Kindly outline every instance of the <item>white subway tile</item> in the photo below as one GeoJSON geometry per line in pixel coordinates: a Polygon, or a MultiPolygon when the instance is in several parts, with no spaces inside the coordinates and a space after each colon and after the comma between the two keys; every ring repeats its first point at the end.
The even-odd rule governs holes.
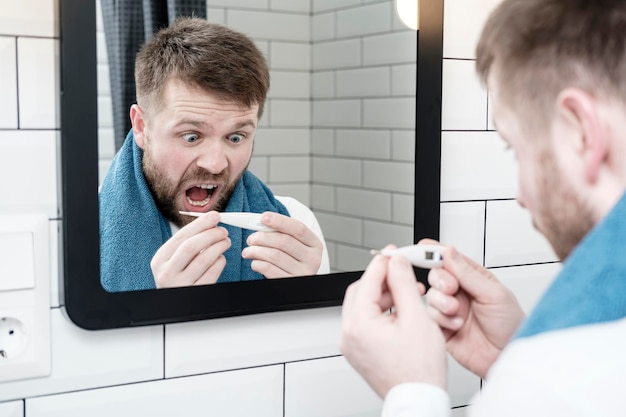
{"type": "Polygon", "coordinates": [[[337,37],[350,37],[367,35],[388,32],[391,30],[391,16],[393,3],[389,2],[385,2],[338,11],[336,15],[337,23],[337,37]]]}
{"type": "Polygon", "coordinates": [[[226,416],[282,417],[283,408],[283,366],[266,367],[158,381],[37,398],[27,399],[26,404],[29,417],[99,417],[141,415],[149,415],[153,417],[180,415],[192,417],[209,415],[226,416]]]}
{"type": "Polygon", "coordinates": [[[269,178],[269,157],[260,156],[256,156],[251,159],[248,169],[263,182],[268,183],[269,178]]]}
{"type": "Polygon", "coordinates": [[[409,225],[414,227],[414,209],[415,199],[413,194],[408,195],[400,194],[392,194],[392,221],[395,223],[401,223],[409,225]]]}
{"type": "Polygon", "coordinates": [[[364,271],[371,259],[370,248],[355,247],[341,244],[337,244],[337,263],[336,268],[341,271],[364,271]]]}
{"type": "Polygon", "coordinates": [[[331,211],[335,211],[336,209],[335,187],[327,185],[313,184],[312,187],[312,204],[311,208],[315,211],[315,209],[331,211]]]}
{"type": "Polygon", "coordinates": [[[112,159],[102,158],[100,158],[98,164],[98,175],[99,173],[98,181],[98,185],[101,186],[105,176],[109,168],[112,161],[112,159]]]}
{"type": "Polygon", "coordinates": [[[350,67],[357,67],[361,66],[361,41],[357,39],[344,40],[325,42],[313,43],[313,70],[319,70],[334,69],[350,67]]]}
{"type": "Polygon", "coordinates": [[[63,309],[51,309],[51,333],[52,353],[51,364],[52,374],[46,377],[0,384],[0,401],[38,396],[77,390],[158,379],[163,377],[163,326],[155,326],[97,331],[89,331],[81,329],[72,323],[63,309]]]}
{"type": "Polygon", "coordinates": [[[409,130],[403,131],[395,130],[392,133],[392,160],[415,162],[415,130],[409,130]]]}
{"type": "Polygon", "coordinates": [[[489,14],[492,10],[502,0],[475,0],[471,2],[464,0],[447,0],[444,5],[444,40],[443,53],[445,58],[467,58],[471,59],[475,57],[475,49],[483,26],[489,14]]]}
{"type": "Polygon", "coordinates": [[[409,193],[413,193],[415,181],[414,176],[414,164],[410,163],[398,162],[374,161],[364,161],[363,165],[364,181],[364,186],[370,188],[382,190],[409,193]]]}
{"type": "Polygon", "coordinates": [[[59,41],[54,39],[30,38],[18,38],[18,84],[20,128],[58,128],[60,124],[59,87],[59,62],[58,58],[59,52],[59,41]]]}
{"type": "Polygon", "coordinates": [[[386,96],[390,96],[390,69],[387,67],[376,67],[372,68],[365,68],[346,70],[341,70],[336,72],[336,91],[337,97],[361,97],[386,96]]]}
{"type": "Polygon", "coordinates": [[[6,196],[0,200],[0,210],[4,213],[23,213],[25,209],[31,212],[42,212],[47,214],[50,219],[58,218],[59,206],[57,188],[57,141],[59,137],[59,132],[51,131],[32,131],[27,130],[7,131],[0,130],[0,179],[0,195],[6,196]]]}
{"type": "Polygon", "coordinates": [[[326,129],[313,127],[312,131],[312,137],[311,150],[314,155],[334,155],[335,149],[334,129],[326,129]]]}
{"type": "Polygon", "coordinates": [[[312,77],[312,98],[331,98],[335,97],[335,71],[322,71],[320,72],[313,72],[312,77]]]}
{"type": "Polygon", "coordinates": [[[270,45],[270,64],[272,69],[291,70],[302,70],[309,71],[311,67],[311,45],[307,43],[286,42],[272,41],[270,45]]]}
{"type": "Polygon", "coordinates": [[[286,99],[287,98],[296,98],[309,99],[310,95],[310,88],[311,78],[310,73],[306,72],[283,71],[271,70],[271,86],[268,95],[269,97],[286,99]]]}
{"type": "Polygon", "coordinates": [[[263,155],[280,155],[309,154],[311,145],[310,141],[311,131],[307,128],[258,128],[255,138],[254,151],[254,156],[263,155]]]}
{"type": "Polygon", "coordinates": [[[18,126],[18,109],[17,86],[16,53],[16,38],[12,37],[0,37],[0,128],[16,129],[18,126]]]}
{"type": "Polygon", "coordinates": [[[98,116],[98,124],[99,128],[112,128],[113,124],[112,99],[110,95],[99,95],[97,98],[98,116]]]}
{"type": "Polygon", "coordinates": [[[470,405],[466,406],[460,406],[451,410],[451,417],[468,417],[471,410],[470,411],[471,407],[470,405]]]}
{"type": "Polygon", "coordinates": [[[346,99],[344,100],[318,100],[313,102],[313,124],[318,127],[361,127],[361,100],[346,99]]]}
{"type": "Polygon", "coordinates": [[[361,4],[361,0],[312,0],[312,6],[313,12],[319,12],[331,10],[336,10],[344,8],[361,4]]]}
{"type": "Polygon", "coordinates": [[[443,63],[442,80],[442,130],[487,130],[487,91],[481,84],[476,74],[474,61],[445,59],[443,63]]]}
{"type": "Polygon", "coordinates": [[[269,9],[269,0],[210,0],[210,5],[213,7],[238,8],[242,8],[255,10],[265,10],[269,9]]]}
{"type": "Polygon", "coordinates": [[[101,127],[101,125],[98,129],[98,145],[99,159],[112,159],[116,152],[115,145],[115,140],[114,131],[113,127],[101,127]]]}
{"type": "Polygon", "coordinates": [[[287,11],[307,13],[311,13],[311,8],[310,1],[306,0],[270,0],[270,6],[271,10],[283,11],[287,11]]]}
{"type": "Polygon", "coordinates": [[[261,314],[166,325],[165,372],[166,378],[209,372],[272,364],[334,355],[338,354],[337,343],[340,325],[340,307],[335,307],[261,314]]]}
{"type": "Polygon", "coordinates": [[[545,291],[560,271],[562,267],[561,263],[544,264],[512,267],[497,268],[490,270],[499,280],[513,292],[525,313],[529,314],[545,291]]]}
{"type": "Polygon", "coordinates": [[[386,192],[371,191],[362,189],[344,188],[338,188],[337,193],[337,203],[338,211],[351,216],[371,218],[379,220],[391,221],[391,195],[386,192]]]}
{"type": "Polygon", "coordinates": [[[285,372],[285,415],[291,417],[316,417],[320,416],[331,417],[364,416],[378,416],[382,408],[382,402],[380,398],[342,356],[287,364],[285,372]]]}
{"type": "Polygon", "coordinates": [[[398,246],[401,246],[413,244],[413,234],[414,229],[413,226],[402,225],[380,222],[370,221],[366,220],[364,223],[364,236],[363,243],[366,248],[382,248],[388,244],[394,244],[398,246]]]}
{"type": "Polygon", "coordinates": [[[417,58],[417,36],[415,31],[408,30],[406,31],[396,32],[380,35],[365,37],[363,40],[363,65],[380,65],[410,63],[415,63],[417,58]]]}
{"type": "Polygon", "coordinates": [[[272,127],[277,127],[281,126],[290,127],[308,127],[311,122],[311,116],[310,101],[306,100],[292,100],[272,99],[270,105],[271,111],[269,119],[272,127]]]}
{"type": "Polygon", "coordinates": [[[417,68],[416,64],[404,64],[392,66],[391,90],[392,96],[411,96],[415,97],[416,91],[417,68]]]}
{"type": "Polygon", "coordinates": [[[278,196],[284,196],[293,198],[297,200],[301,203],[311,208],[310,194],[311,196],[310,185],[307,183],[303,183],[301,184],[271,184],[270,187],[274,194],[278,196]]]}
{"type": "Polygon", "coordinates": [[[106,37],[104,32],[100,31],[96,33],[96,48],[97,64],[108,64],[108,52],[106,44],[106,37]]]}
{"type": "Polygon", "coordinates": [[[513,200],[506,200],[502,201],[488,201],[487,208],[485,267],[508,266],[558,261],[548,242],[533,226],[529,212],[521,207],[513,200]]]}
{"type": "Polygon", "coordinates": [[[449,245],[453,246],[479,264],[483,266],[484,248],[485,212],[486,202],[482,201],[476,202],[465,202],[443,203],[440,206],[440,236],[439,240],[445,245],[449,245]]]}
{"type": "Polygon", "coordinates": [[[517,191],[517,164],[513,152],[507,150],[505,143],[500,139],[496,132],[442,132],[441,180],[441,201],[515,198],[517,191]]]}
{"type": "Polygon", "coordinates": [[[24,402],[20,400],[21,401],[13,401],[4,403],[0,403],[0,416],[7,417],[24,417],[24,402]]]}
{"type": "Polygon", "coordinates": [[[452,408],[469,404],[471,399],[480,389],[480,378],[463,367],[450,355],[448,355],[448,394],[449,392],[452,408]]]}
{"type": "MultiPolygon", "coordinates": [[[[335,241],[353,245],[361,245],[363,233],[362,226],[362,220],[337,214],[318,212],[316,216],[322,228],[326,240],[335,241]]],[[[341,255],[338,259],[342,259],[341,255]]]]}
{"type": "Polygon", "coordinates": [[[336,130],[336,154],[339,156],[347,156],[359,158],[368,158],[389,159],[391,151],[391,140],[389,130],[341,129],[336,130]]]}
{"type": "Polygon", "coordinates": [[[2,11],[0,14],[0,26],[3,35],[31,36],[50,37],[58,37],[58,29],[57,16],[58,2],[47,0],[11,0],[2,2],[2,11]]]}
{"type": "Polygon", "coordinates": [[[364,127],[389,128],[407,128],[411,129],[415,127],[415,112],[416,104],[414,98],[382,98],[378,99],[367,99],[363,100],[363,107],[364,119],[363,123],[364,127]]]}
{"type": "Polygon", "coordinates": [[[360,161],[352,159],[336,158],[313,157],[313,182],[322,184],[326,183],[351,186],[362,186],[362,170],[360,161]]]}
{"type": "Polygon", "coordinates": [[[207,21],[223,25],[226,25],[226,9],[222,8],[207,7],[207,21]]]}
{"type": "Polygon", "coordinates": [[[243,32],[254,38],[270,40],[310,41],[310,20],[308,15],[301,15],[290,13],[283,13],[240,10],[228,9],[227,15],[228,26],[243,32]]]}
{"type": "Polygon", "coordinates": [[[109,69],[108,64],[106,62],[97,64],[97,91],[99,96],[110,96],[111,92],[110,85],[109,69]]]}
{"type": "Polygon", "coordinates": [[[310,182],[310,158],[307,156],[298,157],[294,156],[286,156],[284,157],[270,157],[270,163],[269,178],[270,182],[310,182]]]}
{"type": "Polygon", "coordinates": [[[323,13],[323,14],[312,15],[312,39],[314,42],[319,41],[332,39],[335,37],[336,27],[336,13],[323,13]]]}

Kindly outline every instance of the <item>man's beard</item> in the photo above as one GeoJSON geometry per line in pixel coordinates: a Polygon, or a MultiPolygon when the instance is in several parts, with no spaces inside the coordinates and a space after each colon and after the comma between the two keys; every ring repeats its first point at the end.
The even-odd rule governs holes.
{"type": "Polygon", "coordinates": [[[216,175],[210,173],[202,168],[195,166],[189,169],[177,183],[173,182],[157,168],[153,162],[148,144],[146,142],[142,163],[143,173],[156,205],[163,216],[180,228],[192,222],[196,218],[178,213],[186,209],[177,201],[180,195],[185,195],[186,188],[193,184],[203,184],[210,183],[219,185],[215,192],[220,193],[219,198],[212,203],[210,209],[219,212],[225,209],[234,190],[245,169],[234,181],[230,181],[230,177],[227,169],[216,175]]]}
{"type": "Polygon", "coordinates": [[[548,240],[559,259],[564,260],[592,228],[595,223],[590,209],[572,189],[570,184],[562,180],[556,166],[556,161],[553,153],[546,151],[541,154],[539,158],[537,168],[542,170],[542,177],[539,183],[539,203],[543,203],[539,208],[538,216],[541,221],[541,231],[548,240]]]}

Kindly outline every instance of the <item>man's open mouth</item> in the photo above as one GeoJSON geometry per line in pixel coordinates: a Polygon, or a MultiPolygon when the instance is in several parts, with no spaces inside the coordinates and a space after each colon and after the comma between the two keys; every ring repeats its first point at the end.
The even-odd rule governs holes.
{"type": "Polygon", "coordinates": [[[190,188],[186,190],[186,197],[187,201],[191,206],[198,207],[203,207],[207,205],[210,201],[213,194],[217,187],[216,185],[204,184],[200,184],[190,188]]]}

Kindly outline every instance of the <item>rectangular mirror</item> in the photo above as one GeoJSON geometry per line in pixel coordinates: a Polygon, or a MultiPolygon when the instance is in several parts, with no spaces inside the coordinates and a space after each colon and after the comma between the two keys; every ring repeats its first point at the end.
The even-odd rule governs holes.
{"type": "MultiPolygon", "coordinates": [[[[62,142],[63,219],[65,305],[70,318],[82,328],[99,329],[203,319],[264,312],[340,305],[347,285],[359,277],[370,259],[369,250],[389,243],[410,244],[424,237],[438,238],[439,221],[439,173],[441,101],[442,27],[443,4],[440,0],[421,0],[419,36],[400,25],[393,0],[353,6],[315,6],[316,2],[290,3],[289,10],[250,10],[226,7],[228,3],[208,3],[208,20],[229,25],[245,33],[245,27],[239,27],[248,13],[262,13],[267,20],[308,22],[302,39],[273,38],[261,30],[249,34],[268,58],[272,83],[264,115],[260,122],[250,169],[277,194],[294,196],[314,212],[322,228],[332,268],[329,274],[179,288],[109,293],[102,288],[99,273],[98,186],[115,151],[115,135],[102,132],[112,132],[112,121],[102,107],[111,103],[97,86],[102,80],[102,50],[97,53],[96,30],[97,3],[78,0],[61,0],[62,142]],[[359,61],[330,62],[333,48],[357,49],[354,59],[359,61]],[[361,34],[364,15],[373,20],[365,26],[378,29],[361,34]],[[279,138],[293,139],[290,149],[275,142],[279,138]],[[309,62],[293,62],[294,50],[302,57],[309,57],[309,62]],[[332,38],[314,31],[324,26],[332,38]],[[384,48],[394,38],[399,49],[384,48]],[[294,80],[305,83],[304,87],[294,88],[294,80]]],[[[418,279],[425,280],[425,272],[418,269],[418,279]]]]}

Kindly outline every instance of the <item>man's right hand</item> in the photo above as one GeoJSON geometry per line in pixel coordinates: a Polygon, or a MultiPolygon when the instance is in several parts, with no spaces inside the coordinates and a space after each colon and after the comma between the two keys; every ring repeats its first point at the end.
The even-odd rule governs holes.
{"type": "Polygon", "coordinates": [[[427,294],[428,308],[430,314],[443,330],[448,352],[462,365],[483,379],[524,318],[524,313],[512,292],[500,282],[491,272],[460,253],[454,247],[448,247],[444,254],[443,267],[433,269],[429,272],[428,281],[431,286],[427,294]]]}
{"type": "Polygon", "coordinates": [[[226,265],[226,260],[223,253],[230,248],[231,243],[226,229],[217,225],[220,215],[216,212],[210,212],[201,216],[182,228],[159,249],[151,260],[151,267],[157,288],[177,287],[212,284],[216,282],[226,265]]]}

